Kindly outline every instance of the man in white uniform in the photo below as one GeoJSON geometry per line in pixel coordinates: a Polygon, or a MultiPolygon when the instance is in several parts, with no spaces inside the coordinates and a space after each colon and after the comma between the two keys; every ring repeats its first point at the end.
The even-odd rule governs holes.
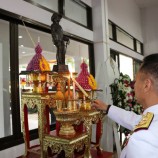
{"type": "Polygon", "coordinates": [[[136,76],[136,80],[134,90],[135,88],[135,94],[138,102],[142,105],[143,105],[144,110],[143,115],[138,115],[132,112],[126,111],[117,107],[113,105],[108,105],[100,100],[98,100],[94,101],[93,106],[97,109],[104,110],[111,119],[130,130],[133,131],[131,136],[126,144],[126,145],[122,151],[120,158],[158,158],[158,54],[152,54],[144,58],[143,62],[136,76]]]}

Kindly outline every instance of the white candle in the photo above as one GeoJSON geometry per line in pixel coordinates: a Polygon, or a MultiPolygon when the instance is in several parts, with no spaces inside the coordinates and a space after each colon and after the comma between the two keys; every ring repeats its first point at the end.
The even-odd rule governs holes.
{"type": "MultiPolygon", "coordinates": [[[[72,80],[73,82],[73,99],[75,100],[76,99],[75,92],[75,84],[73,80],[72,80]]],[[[71,79],[73,78],[72,73],[73,72],[70,72],[71,78],[71,79]]]]}
{"type": "Polygon", "coordinates": [[[81,87],[79,83],[73,78],[72,79],[72,80],[80,90],[80,92],[81,90],[83,94],[87,97],[89,97],[85,90],[81,87]]]}
{"type": "Polygon", "coordinates": [[[70,100],[70,78],[69,78],[67,83],[68,87],[68,100],[70,100]]]}
{"type": "Polygon", "coordinates": [[[46,77],[46,82],[49,82],[49,74],[47,72],[46,77]]]}
{"type": "Polygon", "coordinates": [[[75,92],[75,83],[73,81],[73,99],[76,99],[75,92]]]}

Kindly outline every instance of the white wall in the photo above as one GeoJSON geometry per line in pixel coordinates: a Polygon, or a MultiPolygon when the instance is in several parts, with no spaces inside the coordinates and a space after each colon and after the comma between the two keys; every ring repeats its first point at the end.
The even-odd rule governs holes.
{"type": "MultiPolygon", "coordinates": [[[[0,3],[0,8],[7,10],[16,14],[21,15],[28,18],[35,20],[48,25],[51,25],[51,19],[52,13],[51,13],[33,5],[29,3],[22,0],[1,0],[0,3]]],[[[93,41],[93,32],[85,28],[67,20],[63,18],[60,24],[61,24],[64,31],[75,35],[86,39],[92,41],[93,41]]],[[[87,3],[90,3],[92,1],[87,1],[87,3]]]]}
{"type": "Polygon", "coordinates": [[[153,6],[155,7],[147,8],[142,10],[143,29],[144,39],[144,49],[145,55],[146,55],[154,53],[158,53],[158,17],[157,19],[158,11],[158,6],[153,6]]]}
{"type": "Polygon", "coordinates": [[[109,19],[115,23],[129,33],[136,38],[142,42],[143,42],[142,30],[141,25],[141,17],[140,10],[136,4],[134,0],[107,0],[108,2],[108,11],[109,19]]]}

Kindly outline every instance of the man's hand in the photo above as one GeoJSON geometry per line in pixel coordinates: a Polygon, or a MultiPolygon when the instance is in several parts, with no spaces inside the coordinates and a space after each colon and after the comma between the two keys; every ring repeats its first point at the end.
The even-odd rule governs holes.
{"type": "Polygon", "coordinates": [[[108,107],[108,105],[100,100],[95,100],[92,105],[92,108],[101,110],[106,111],[108,107]]]}

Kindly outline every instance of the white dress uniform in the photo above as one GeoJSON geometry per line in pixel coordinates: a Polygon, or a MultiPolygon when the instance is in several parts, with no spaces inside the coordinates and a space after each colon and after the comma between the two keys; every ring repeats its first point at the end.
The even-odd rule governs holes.
{"type": "MultiPolygon", "coordinates": [[[[153,114],[153,117],[150,122],[148,126],[149,127],[145,129],[143,128],[139,128],[135,131],[134,132],[129,139],[128,143],[124,148],[121,153],[121,154],[120,158],[158,158],[158,104],[156,105],[154,105],[146,109],[143,113],[143,115],[147,115],[148,111],[151,114],[153,114]]],[[[126,111],[117,107],[112,105],[109,110],[108,115],[110,118],[119,124],[130,130],[134,130],[137,124],[138,126],[142,120],[143,122],[142,115],[138,115],[132,112],[126,111]]]]}

